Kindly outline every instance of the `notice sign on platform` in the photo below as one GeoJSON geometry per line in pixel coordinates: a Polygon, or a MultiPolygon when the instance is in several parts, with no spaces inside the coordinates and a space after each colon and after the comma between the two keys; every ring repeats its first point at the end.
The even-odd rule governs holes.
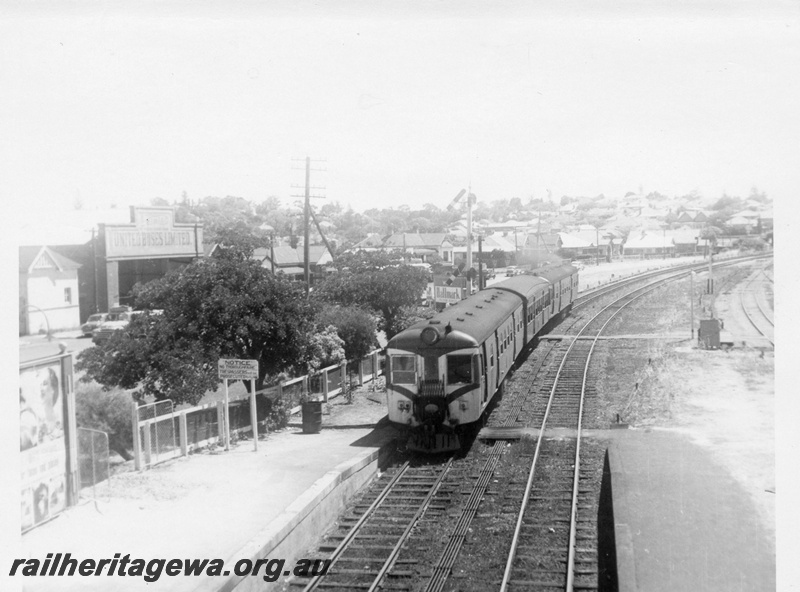
{"type": "Polygon", "coordinates": [[[258,377],[258,360],[219,359],[218,364],[219,377],[222,379],[237,380],[256,380],[258,377]]]}

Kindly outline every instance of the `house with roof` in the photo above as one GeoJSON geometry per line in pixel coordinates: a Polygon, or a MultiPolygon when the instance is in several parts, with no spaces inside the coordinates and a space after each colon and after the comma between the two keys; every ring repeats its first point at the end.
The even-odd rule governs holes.
{"type": "MultiPolygon", "coordinates": [[[[480,244],[477,236],[473,235],[472,249],[473,261],[477,261],[477,257],[479,252],[479,248],[485,260],[488,259],[490,252],[499,251],[508,256],[515,254],[518,250],[513,237],[508,237],[498,233],[485,236],[481,239],[480,244]]],[[[453,263],[457,265],[461,262],[466,260],[467,246],[465,240],[464,244],[454,245],[452,249],[453,255],[453,263]]]]}
{"type": "Polygon", "coordinates": [[[696,209],[686,209],[678,214],[676,222],[684,225],[688,225],[692,227],[700,227],[704,225],[708,222],[708,217],[702,210],[696,209]]]}
{"type": "Polygon", "coordinates": [[[562,243],[559,233],[553,232],[544,232],[542,233],[532,233],[528,234],[522,249],[522,255],[526,260],[531,262],[534,267],[538,267],[548,264],[558,264],[562,259],[560,255],[562,243]]]}
{"type": "Polygon", "coordinates": [[[726,221],[726,225],[730,230],[732,232],[736,234],[750,234],[755,230],[758,225],[759,219],[757,218],[747,217],[739,215],[735,215],[726,221]]]}
{"type": "Polygon", "coordinates": [[[583,259],[606,255],[599,250],[594,237],[588,239],[573,233],[559,232],[561,247],[559,254],[566,259],[583,259]]]}
{"type": "MultiPolygon", "coordinates": [[[[261,262],[261,266],[277,274],[283,274],[292,280],[305,281],[305,261],[304,248],[300,246],[296,248],[289,246],[275,246],[271,249],[267,248],[259,248],[254,251],[252,258],[261,262]]],[[[333,261],[332,255],[325,245],[309,245],[309,269],[311,285],[328,273],[329,266],[333,261]]]]}
{"type": "Polygon", "coordinates": [[[672,257],[675,253],[675,245],[673,244],[671,236],[667,236],[665,231],[639,231],[630,233],[623,247],[623,253],[626,258],[655,258],[672,257]]]}
{"type": "Polygon", "coordinates": [[[365,238],[348,250],[348,252],[369,251],[374,251],[381,250],[383,246],[383,238],[378,233],[369,233],[366,238],[365,238]]]}
{"type": "Polygon", "coordinates": [[[385,240],[382,248],[385,250],[393,250],[398,249],[407,254],[413,257],[418,258],[425,262],[430,255],[438,255],[445,262],[453,262],[453,244],[448,241],[446,233],[395,233],[385,240]]]}
{"type": "Polygon", "coordinates": [[[700,229],[684,226],[666,233],[670,237],[675,248],[675,256],[687,256],[700,254],[702,250],[699,246],[700,229]]]}
{"type": "Polygon", "coordinates": [[[81,265],[62,255],[47,246],[20,246],[19,251],[19,335],[27,335],[76,328],[80,326],[79,292],[78,271],[81,265]]]}
{"type": "MultiPolygon", "coordinates": [[[[592,257],[599,257],[607,259],[610,256],[620,256],[623,241],[619,234],[602,229],[589,225],[581,225],[578,230],[569,232],[570,236],[580,239],[592,246],[597,248],[591,254],[592,257]]],[[[588,254],[584,253],[584,256],[588,254]]]]}

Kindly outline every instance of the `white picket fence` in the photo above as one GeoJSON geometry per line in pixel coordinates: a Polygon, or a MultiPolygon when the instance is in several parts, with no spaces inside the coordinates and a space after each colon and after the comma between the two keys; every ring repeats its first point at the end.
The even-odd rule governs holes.
{"type": "MultiPolygon", "coordinates": [[[[144,405],[133,405],[132,414],[133,445],[136,470],[141,470],[180,456],[186,456],[195,450],[222,443],[222,434],[220,428],[224,423],[226,410],[223,400],[176,411],[170,399],[144,405]]],[[[282,382],[275,386],[255,393],[262,398],[278,398],[290,404],[292,413],[300,412],[300,399],[310,397],[325,401],[342,393],[347,377],[348,362],[344,361],[339,364],[324,368],[314,374],[302,376],[282,382]]],[[[230,416],[231,435],[252,432],[249,413],[250,395],[230,399],[228,412],[230,416]]],[[[374,380],[383,372],[378,350],[358,361],[357,377],[359,386],[374,380]]]]}

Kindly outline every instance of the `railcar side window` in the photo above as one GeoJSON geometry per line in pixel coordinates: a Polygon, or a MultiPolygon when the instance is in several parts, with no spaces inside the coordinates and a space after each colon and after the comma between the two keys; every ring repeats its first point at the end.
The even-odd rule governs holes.
{"type": "Polygon", "coordinates": [[[447,355],[447,380],[450,385],[459,383],[468,384],[472,383],[472,355],[447,355]]]}
{"type": "Polygon", "coordinates": [[[409,355],[396,355],[391,357],[391,364],[392,378],[391,382],[394,384],[416,384],[416,365],[415,356],[409,355]]]}

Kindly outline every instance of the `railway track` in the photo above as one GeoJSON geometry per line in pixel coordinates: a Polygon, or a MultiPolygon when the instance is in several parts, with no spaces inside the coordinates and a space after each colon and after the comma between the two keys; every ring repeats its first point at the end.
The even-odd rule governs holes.
{"type": "MultiPolygon", "coordinates": [[[[481,469],[467,499],[455,521],[455,527],[444,548],[433,567],[431,575],[423,589],[426,592],[440,592],[444,587],[466,539],[471,524],[486,493],[491,478],[506,448],[505,443],[500,440],[493,444],[488,457],[481,469]]],[[[520,422],[531,390],[514,393],[513,398],[507,406],[507,411],[497,416],[493,423],[506,427],[510,427],[520,422]]],[[[527,371],[530,376],[535,377],[539,372],[552,346],[548,343],[534,366],[527,371]]]]}
{"type": "Polygon", "coordinates": [[[403,564],[398,562],[400,552],[418,521],[433,505],[434,500],[451,492],[441,491],[441,485],[451,466],[453,458],[442,466],[412,466],[409,460],[392,471],[385,472],[379,480],[380,487],[373,486],[365,499],[352,508],[352,513],[341,520],[338,531],[327,536],[326,542],[320,547],[320,551],[330,552],[327,573],[307,579],[300,578],[291,582],[292,586],[307,592],[315,590],[360,590],[373,591],[382,586],[388,577],[404,577],[403,564]]]}
{"type": "Polygon", "coordinates": [[[625,307],[674,278],[675,273],[646,286],[638,288],[602,308],[587,321],[567,346],[559,365],[548,373],[550,388],[541,394],[547,398],[546,403],[537,405],[534,420],[540,420],[537,440],[500,588],[501,592],[523,590],[592,590],[598,588],[598,561],[596,547],[592,544],[596,539],[596,502],[592,488],[581,486],[585,473],[581,468],[581,443],[584,406],[589,391],[588,374],[593,351],[601,333],[625,307]],[[558,430],[566,430],[560,438],[558,430]]]}
{"type": "Polygon", "coordinates": [[[769,342],[770,345],[774,347],[774,321],[772,315],[767,311],[767,307],[762,302],[763,296],[762,285],[757,282],[758,278],[758,274],[763,273],[763,268],[749,277],[744,288],[738,289],[739,304],[751,326],[756,330],[759,335],[769,342]]]}
{"type": "MultiPolygon", "coordinates": [[[[574,324],[575,337],[557,342],[544,340],[537,346],[535,363],[516,368],[516,380],[508,382],[501,403],[488,418],[489,427],[540,427],[526,480],[498,484],[491,479],[509,446],[503,439],[493,442],[479,470],[453,468],[453,457],[440,466],[404,464],[384,472],[359,502],[340,519],[337,531],[327,536],[319,550],[330,554],[331,563],[325,576],[311,580],[294,579],[292,589],[367,590],[385,589],[439,591],[454,585],[449,579],[481,504],[490,496],[500,499],[504,509],[518,518],[500,590],[589,590],[598,588],[597,525],[598,502],[595,489],[585,482],[592,469],[581,466],[581,427],[585,401],[593,396],[592,385],[586,381],[593,348],[601,331],[628,304],[666,282],[708,265],[697,264],[650,274],[644,287],[640,276],[598,288],[574,306],[593,316],[574,324]],[[444,538],[426,538],[430,531],[426,525],[445,519],[453,527],[444,538]],[[558,370],[540,371],[548,354],[556,357],[558,370]],[[601,302],[620,290],[633,287],[633,291],[609,304],[601,302]]],[[[739,259],[715,264],[732,265],[743,261],[739,259]]]]}

